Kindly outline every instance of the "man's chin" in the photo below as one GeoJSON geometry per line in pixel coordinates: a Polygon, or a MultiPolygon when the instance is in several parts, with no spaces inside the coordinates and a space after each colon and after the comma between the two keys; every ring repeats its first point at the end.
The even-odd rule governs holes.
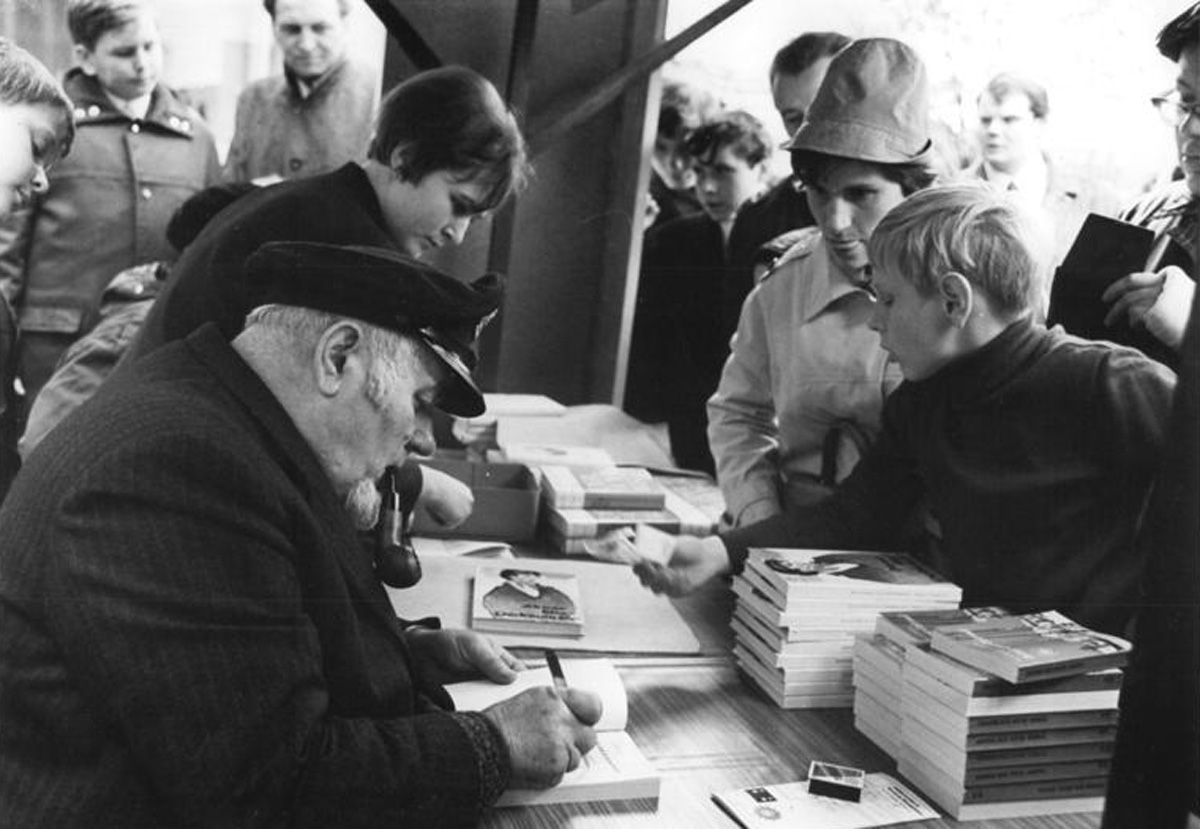
{"type": "Polygon", "coordinates": [[[361,530],[370,530],[377,524],[381,508],[381,497],[374,481],[367,479],[362,479],[356,483],[346,495],[344,503],[345,508],[356,529],[361,530]]]}
{"type": "Polygon", "coordinates": [[[1186,165],[1183,167],[1184,175],[1189,192],[1194,196],[1200,196],[1200,164],[1194,165],[1186,165]]]}

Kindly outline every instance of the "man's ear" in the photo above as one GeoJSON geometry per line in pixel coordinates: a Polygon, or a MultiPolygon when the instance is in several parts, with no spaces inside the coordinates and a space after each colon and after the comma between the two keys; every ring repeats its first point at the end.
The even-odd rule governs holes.
{"type": "Polygon", "coordinates": [[[329,397],[335,396],[342,387],[347,378],[349,372],[361,363],[361,353],[363,338],[363,331],[357,323],[347,320],[342,320],[326,329],[319,339],[315,351],[313,360],[317,386],[322,394],[329,397]]]}
{"type": "Polygon", "coordinates": [[[973,287],[969,280],[961,274],[956,272],[949,272],[940,277],[938,284],[938,299],[949,322],[956,328],[963,328],[969,320],[975,304],[975,299],[973,287]]]}
{"type": "Polygon", "coordinates": [[[73,53],[76,61],[85,74],[89,76],[96,76],[96,70],[92,58],[92,51],[83,45],[76,43],[73,47],[73,53]]]}

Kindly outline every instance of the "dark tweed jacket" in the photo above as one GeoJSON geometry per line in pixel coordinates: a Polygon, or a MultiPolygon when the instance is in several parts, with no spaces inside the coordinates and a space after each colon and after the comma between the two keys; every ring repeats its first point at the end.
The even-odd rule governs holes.
{"type": "Polygon", "coordinates": [[[445,713],[430,700],[445,697],[439,687],[422,688],[388,599],[318,461],[273,395],[210,325],[115,377],[86,405],[75,412],[30,456],[0,515],[0,824],[20,827],[263,826],[453,826],[470,824],[506,784],[508,772],[500,734],[479,714],[445,713]]]}

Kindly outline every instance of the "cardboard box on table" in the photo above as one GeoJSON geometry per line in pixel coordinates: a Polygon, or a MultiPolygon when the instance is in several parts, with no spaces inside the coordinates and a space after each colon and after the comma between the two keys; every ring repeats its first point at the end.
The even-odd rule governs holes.
{"type": "Polygon", "coordinates": [[[439,525],[423,510],[417,510],[411,530],[416,536],[471,538],[517,542],[532,541],[536,534],[541,496],[540,479],[536,472],[524,464],[472,462],[457,457],[439,457],[421,461],[422,465],[444,472],[467,484],[474,494],[474,509],[465,522],[451,529],[439,525]]]}

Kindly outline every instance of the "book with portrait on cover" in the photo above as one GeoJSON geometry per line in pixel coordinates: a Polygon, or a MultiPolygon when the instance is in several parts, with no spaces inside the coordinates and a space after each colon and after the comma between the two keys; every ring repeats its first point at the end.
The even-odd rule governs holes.
{"type": "Polygon", "coordinates": [[[481,565],[476,571],[473,584],[471,627],[479,631],[505,633],[527,633],[545,635],[580,636],[584,628],[584,617],[577,575],[572,573],[554,572],[519,567],[519,562],[513,562],[514,566],[481,565]]]}
{"type": "Polygon", "coordinates": [[[933,650],[1013,683],[1022,683],[1125,666],[1132,644],[1121,638],[1091,630],[1054,611],[981,620],[932,630],[930,646],[933,650]]]}
{"type": "Polygon", "coordinates": [[[938,600],[957,604],[961,597],[960,588],[910,555],[892,552],[844,551],[792,548],[750,548],[745,570],[760,577],[768,588],[776,594],[782,607],[801,598],[868,596],[874,597],[887,596],[938,600]]]}

